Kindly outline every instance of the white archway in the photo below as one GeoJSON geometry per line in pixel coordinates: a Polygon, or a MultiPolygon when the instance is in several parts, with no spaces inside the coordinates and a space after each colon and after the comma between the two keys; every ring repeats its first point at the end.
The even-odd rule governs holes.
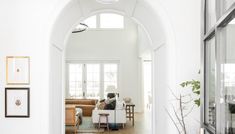
{"type": "Polygon", "coordinates": [[[156,9],[151,6],[151,4],[159,4],[157,3],[148,3],[147,1],[129,0],[120,0],[117,4],[105,5],[98,3],[94,0],[70,0],[62,10],[58,10],[59,14],[54,24],[53,29],[51,33],[51,44],[50,48],[51,60],[50,66],[51,70],[50,79],[51,79],[50,86],[50,133],[64,134],[64,105],[61,105],[64,103],[63,78],[63,63],[64,51],[67,40],[70,34],[74,27],[78,24],[80,20],[98,12],[109,11],[117,12],[131,18],[141,25],[146,32],[152,44],[153,62],[153,84],[153,119],[152,124],[154,124],[153,130],[152,134],[163,133],[162,129],[166,129],[166,120],[163,115],[164,113],[164,102],[166,102],[168,97],[166,93],[168,91],[164,91],[168,85],[174,83],[174,71],[171,69],[170,64],[173,68],[174,63],[171,59],[172,56],[174,56],[174,50],[175,50],[173,42],[174,42],[169,22],[165,17],[166,15],[162,8],[156,9]]]}

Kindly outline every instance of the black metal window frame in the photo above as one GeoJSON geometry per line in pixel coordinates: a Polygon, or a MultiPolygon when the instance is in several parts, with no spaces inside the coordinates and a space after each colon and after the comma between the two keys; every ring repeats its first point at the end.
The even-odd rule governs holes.
{"type": "MultiPolygon", "coordinates": [[[[218,43],[218,37],[217,39],[218,33],[218,29],[221,28],[225,27],[234,17],[235,19],[235,2],[231,5],[229,9],[223,14],[222,14],[220,18],[216,20],[216,22],[212,28],[210,28],[207,32],[207,21],[206,23],[207,17],[207,1],[210,1],[208,0],[202,0],[201,25],[201,89],[202,87],[201,96],[201,127],[205,129],[203,130],[206,131],[211,134],[216,134],[216,131],[217,127],[214,128],[206,123],[205,118],[205,110],[206,84],[205,85],[206,75],[205,71],[206,63],[206,42],[213,38],[215,38],[215,43],[216,51],[215,49],[216,57],[216,66],[217,66],[219,61],[217,59],[218,54],[217,54],[219,50],[217,49],[219,44],[218,43]]],[[[220,13],[222,5],[220,4],[222,4],[221,0],[216,0],[216,14],[220,13]]],[[[216,104],[216,115],[217,113],[218,115],[217,111],[219,111],[220,106],[216,104]]],[[[215,80],[217,84],[217,76],[215,76],[215,80]]],[[[216,120],[216,126],[218,121],[219,122],[220,121],[216,120]]],[[[217,74],[217,70],[215,73],[217,74]]],[[[216,92],[218,90],[217,88],[216,92]]]]}

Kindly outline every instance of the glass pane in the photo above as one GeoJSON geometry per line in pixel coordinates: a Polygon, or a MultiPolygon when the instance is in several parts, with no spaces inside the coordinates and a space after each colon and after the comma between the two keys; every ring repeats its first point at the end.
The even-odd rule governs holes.
{"type": "Polygon", "coordinates": [[[120,15],[111,13],[102,13],[104,14],[100,14],[100,28],[124,28],[124,17],[120,15]]]}
{"type": "Polygon", "coordinates": [[[216,0],[206,0],[206,31],[208,31],[215,25],[216,21],[216,0]]]}
{"type": "Polygon", "coordinates": [[[104,92],[105,98],[107,94],[106,90],[108,86],[113,86],[117,88],[117,81],[118,75],[117,77],[118,73],[118,65],[116,64],[104,64],[104,92]]]}
{"type": "Polygon", "coordinates": [[[234,21],[233,19],[226,27],[221,29],[219,33],[221,38],[220,42],[221,50],[220,48],[221,54],[221,86],[220,97],[221,107],[220,111],[221,115],[221,132],[224,133],[235,133],[235,52],[235,37],[234,39],[235,31],[235,26],[234,21]]]}
{"type": "Polygon", "coordinates": [[[94,16],[92,16],[86,19],[81,23],[83,23],[87,25],[88,25],[89,28],[97,28],[97,20],[96,22],[97,19],[95,14],[94,16]]]}
{"type": "Polygon", "coordinates": [[[96,98],[100,97],[100,92],[99,94],[100,90],[100,64],[87,64],[87,68],[86,77],[87,77],[86,88],[87,90],[86,97],[91,98],[96,98]]]}
{"type": "Polygon", "coordinates": [[[215,102],[215,66],[216,66],[215,61],[215,38],[212,38],[210,41],[206,42],[206,68],[205,72],[206,76],[205,86],[206,84],[205,91],[205,96],[206,94],[205,103],[205,120],[206,124],[211,125],[209,126],[215,127],[216,120],[215,119],[216,115],[215,102]]]}
{"type": "Polygon", "coordinates": [[[222,0],[223,4],[222,2],[222,8],[224,14],[231,6],[235,1],[235,0],[222,0]]]}
{"type": "Polygon", "coordinates": [[[68,69],[69,75],[68,73],[69,77],[69,96],[72,97],[76,98],[78,97],[82,97],[82,64],[69,64],[69,71],[68,69]]]}

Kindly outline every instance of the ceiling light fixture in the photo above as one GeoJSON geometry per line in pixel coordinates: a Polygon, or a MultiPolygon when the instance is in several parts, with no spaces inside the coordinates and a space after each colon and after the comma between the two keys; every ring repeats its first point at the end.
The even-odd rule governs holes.
{"type": "Polygon", "coordinates": [[[118,2],[120,0],[95,0],[98,2],[104,4],[112,4],[118,2]]]}
{"type": "Polygon", "coordinates": [[[84,24],[85,23],[81,23],[71,32],[73,33],[77,33],[82,32],[88,29],[88,25],[84,24]]]}

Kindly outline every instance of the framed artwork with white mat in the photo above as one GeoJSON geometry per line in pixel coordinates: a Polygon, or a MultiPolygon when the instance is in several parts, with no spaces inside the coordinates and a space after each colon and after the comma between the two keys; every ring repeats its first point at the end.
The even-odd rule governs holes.
{"type": "Polygon", "coordinates": [[[7,56],[6,59],[6,81],[7,85],[29,85],[30,83],[30,57],[26,56],[7,56]]]}
{"type": "Polygon", "coordinates": [[[10,118],[29,118],[30,116],[30,89],[28,88],[5,88],[5,117],[10,118]]]}

